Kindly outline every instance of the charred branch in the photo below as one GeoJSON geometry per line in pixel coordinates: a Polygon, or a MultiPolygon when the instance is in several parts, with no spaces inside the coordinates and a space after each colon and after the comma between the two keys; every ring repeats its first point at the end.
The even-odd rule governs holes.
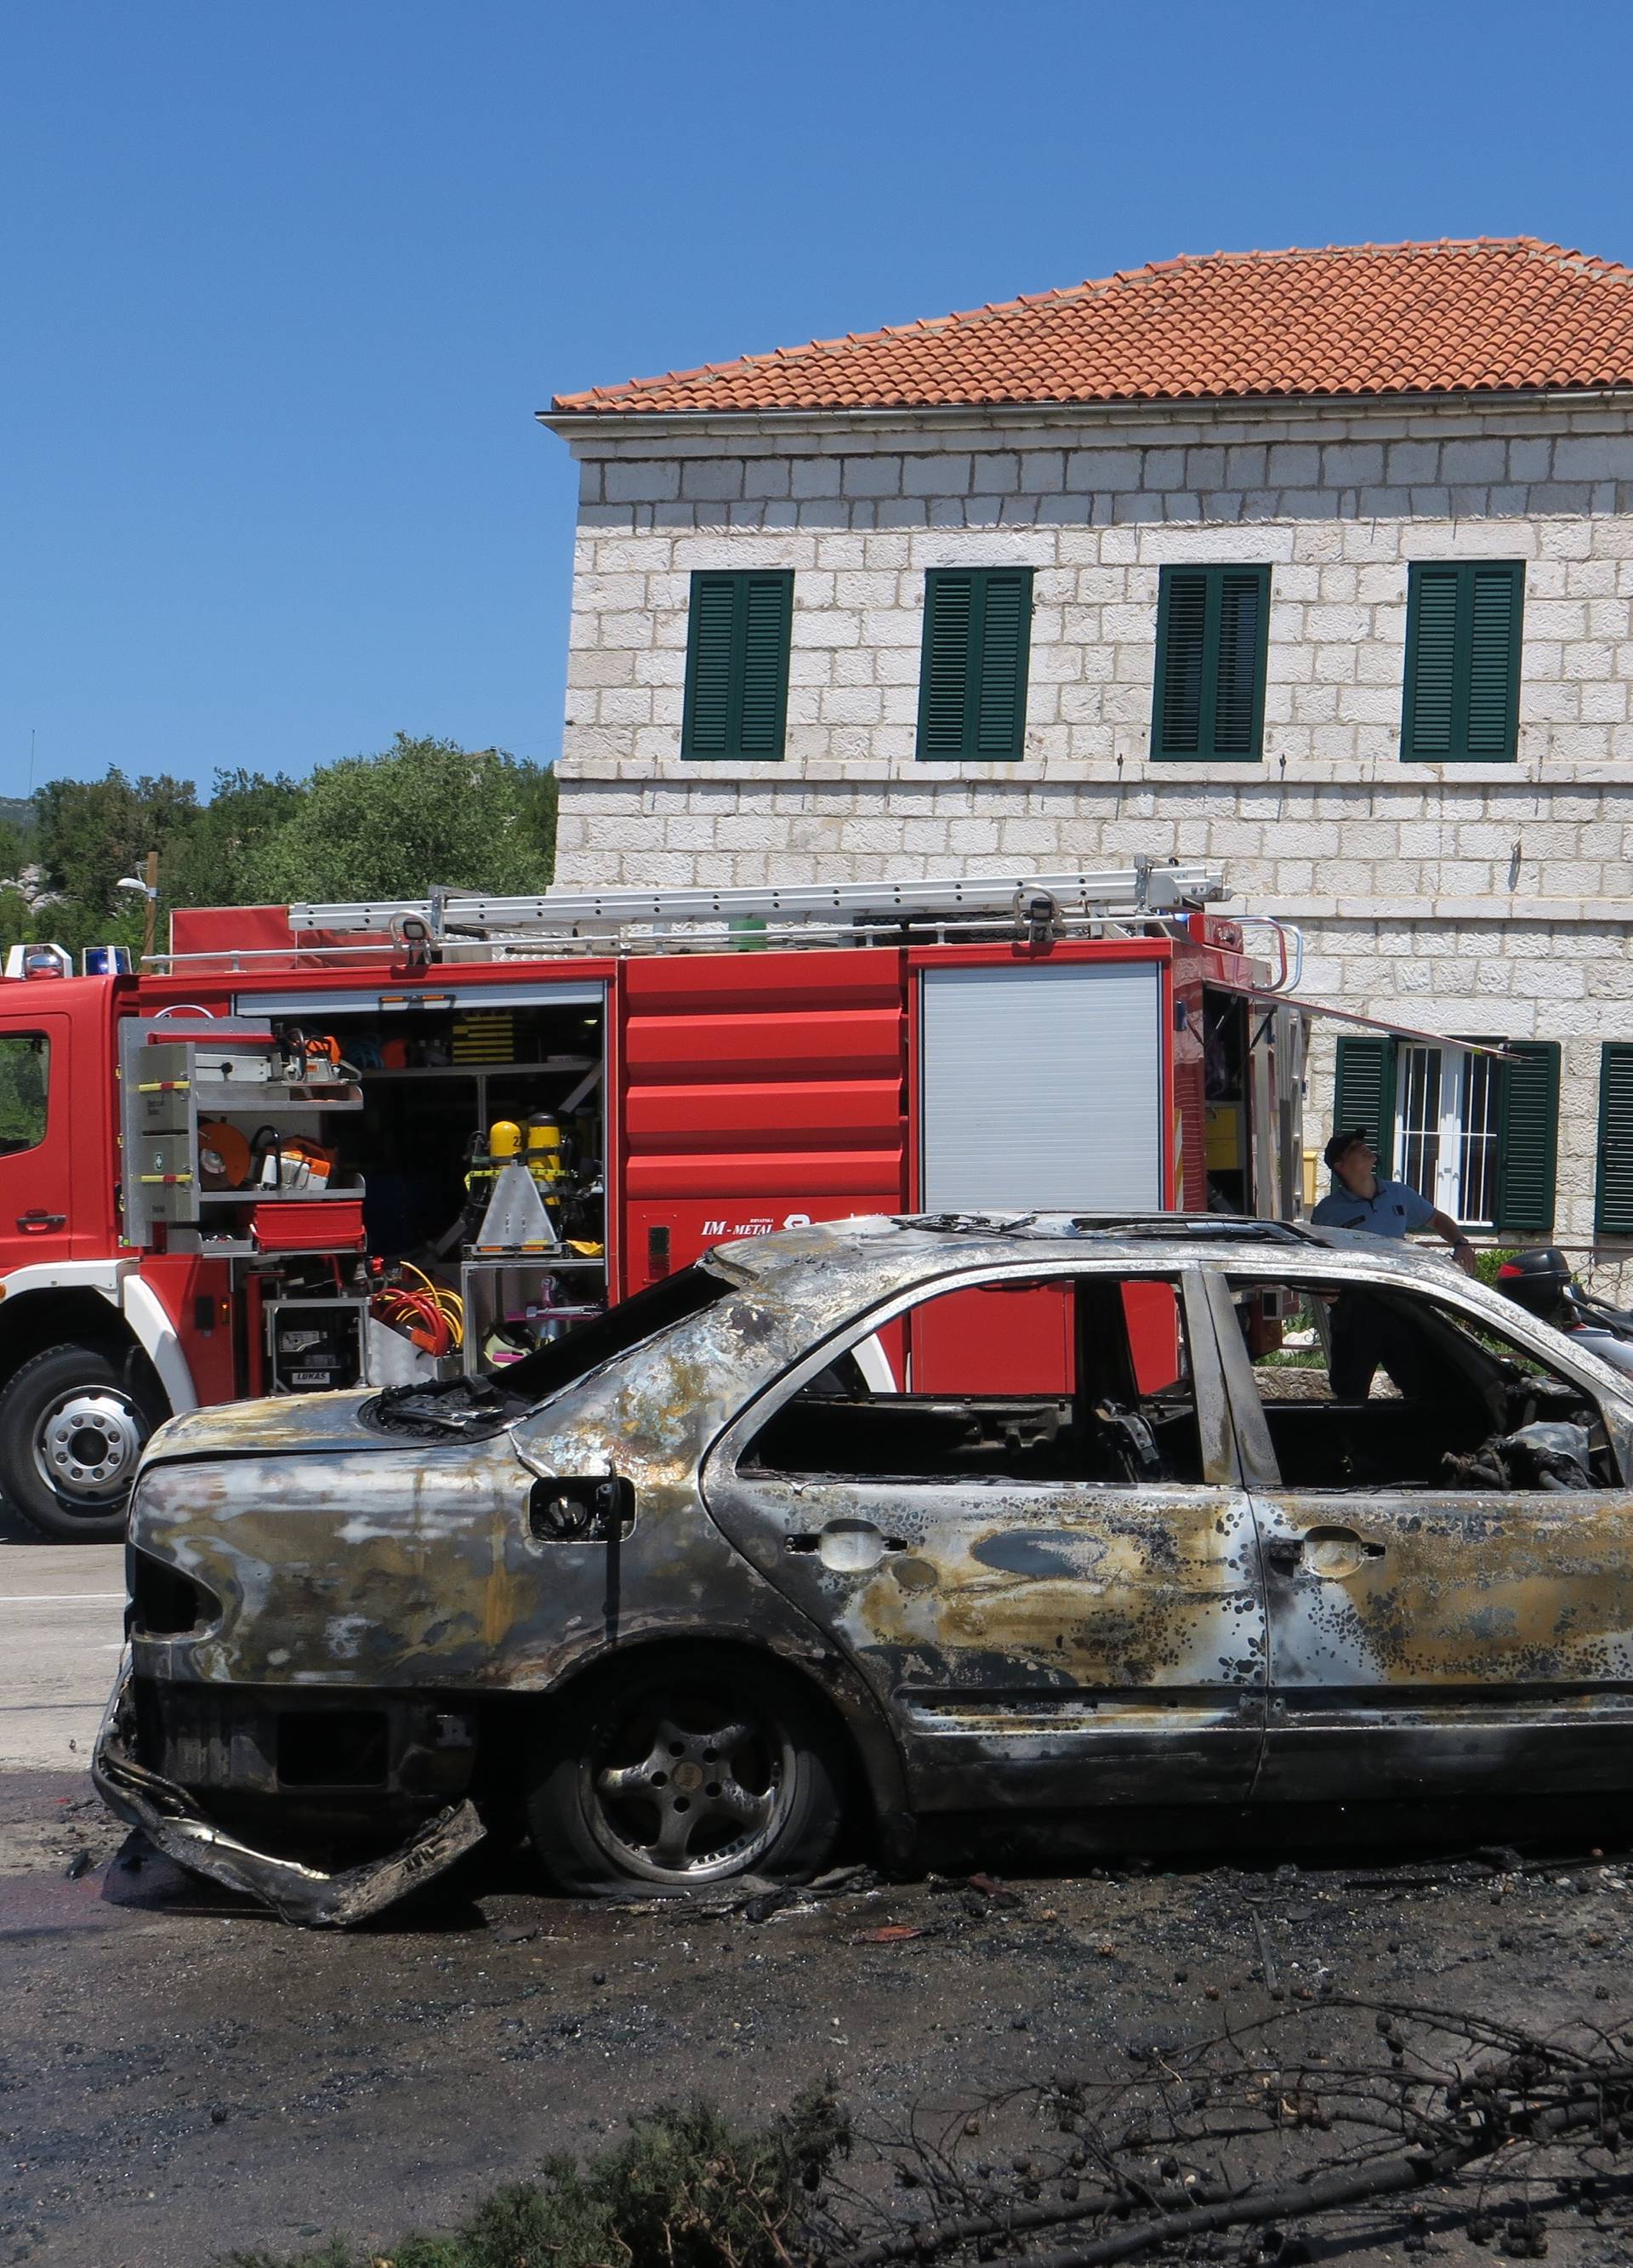
{"type": "Polygon", "coordinates": [[[1064,2080],[989,2099],[938,2130],[861,2137],[895,2183],[886,2201],[864,2179],[828,2188],[805,2231],[807,2257],[828,2268],[883,2268],[897,2261],[982,2262],[1019,2257],[1032,2268],[1097,2268],[1181,2241],[1188,2249],[1232,2230],[1276,2228],[1284,2258],[1287,2228],[1412,2198],[1463,2223],[1476,2242],[1495,2232],[1490,2185],[1498,2177],[1523,2228],[1509,2250],[1541,2250],[1540,2213],[1569,2205],[1595,2218],[1625,2211],[1624,2186],[1602,2178],[1633,2124],[1633,2043],[1586,2024],[1542,2036],[1462,2012],[1335,1998],[1176,2049],[1129,2051],[1140,2075],[1064,2080]],[[1001,2171],[982,2155],[1019,2117],[1034,2137],[1001,2171]],[[1070,2229],[1068,2241],[1039,2249],[1041,2233],[1070,2229]]]}

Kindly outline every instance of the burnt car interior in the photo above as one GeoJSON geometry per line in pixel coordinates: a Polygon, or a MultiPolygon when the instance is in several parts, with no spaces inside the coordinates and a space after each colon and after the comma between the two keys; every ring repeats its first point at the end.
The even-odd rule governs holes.
{"type": "Polygon", "coordinates": [[[1620,1484],[1600,1410],[1583,1388],[1545,1366],[1527,1348],[1412,1288],[1322,1283],[1310,1278],[1268,1285],[1261,1279],[1232,1282],[1233,1301],[1284,1486],[1312,1490],[1582,1489],[1620,1484]]]}
{"type": "MultiPolygon", "coordinates": [[[[1016,1391],[885,1391],[870,1387],[853,1353],[843,1352],[783,1405],[755,1438],[742,1461],[743,1470],[820,1476],[1126,1485],[1203,1479],[1195,1392],[1177,1286],[1172,1279],[1119,1278],[1107,1273],[1011,1283],[1005,1292],[1048,1288],[1066,1303],[1066,1350],[1017,1301],[1016,1327],[991,1359],[1016,1391]]],[[[916,1347],[945,1344],[948,1332],[997,1334],[1005,1318],[990,1308],[996,1286],[940,1293],[908,1311],[898,1368],[912,1380],[916,1347]]]]}

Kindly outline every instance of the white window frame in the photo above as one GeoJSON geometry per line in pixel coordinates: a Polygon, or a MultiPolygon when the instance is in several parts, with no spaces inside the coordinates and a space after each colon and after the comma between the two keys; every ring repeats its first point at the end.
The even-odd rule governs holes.
{"type": "Polygon", "coordinates": [[[1486,1229],[1494,1227],[1497,1204],[1497,1084],[1494,1059],[1453,1044],[1400,1041],[1395,1062],[1394,1174],[1461,1226],[1486,1229]],[[1421,1079],[1413,1077],[1421,1064],[1421,1079]]]}

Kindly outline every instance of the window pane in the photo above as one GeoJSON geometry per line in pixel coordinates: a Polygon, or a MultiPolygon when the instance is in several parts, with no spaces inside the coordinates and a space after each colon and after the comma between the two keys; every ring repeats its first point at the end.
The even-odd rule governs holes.
{"type": "Polygon", "coordinates": [[[1466,1224],[1488,1227],[1496,1219],[1497,1094],[1497,1065],[1490,1057],[1468,1055],[1464,1059],[1461,1084],[1461,1123],[1458,1218],[1466,1224]]]}
{"type": "Polygon", "coordinates": [[[1400,1178],[1431,1202],[1436,1202],[1440,1150],[1441,1081],[1441,1052],[1438,1048],[1403,1046],[1400,1050],[1398,1170],[1400,1178]]]}
{"type": "Polygon", "coordinates": [[[13,1035],[0,1039],[0,1155],[29,1150],[43,1141],[47,1127],[49,1043],[44,1035],[13,1035]]]}

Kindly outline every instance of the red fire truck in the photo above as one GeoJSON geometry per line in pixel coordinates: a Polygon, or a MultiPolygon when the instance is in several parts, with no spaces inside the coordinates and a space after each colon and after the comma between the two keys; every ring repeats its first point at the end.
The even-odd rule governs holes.
{"type": "MultiPolygon", "coordinates": [[[[142,1443],[166,1415],[240,1397],[398,1382],[502,1361],[725,1241],[808,1220],[873,1212],[1212,1208],[1286,1216],[1298,1209],[1306,1005],[1291,998],[1286,934],[1254,960],[1216,873],[1143,862],[1122,873],[702,892],[571,894],[503,900],[438,890],[423,902],[179,911],[167,953],[140,973],[75,976],[50,948],[0,986],[0,1490],[35,1528],[61,1539],[115,1536],[142,1443]]],[[[1059,1331],[1059,1319],[1023,1293],[995,1321],[972,1312],[927,1343],[881,1351],[923,1390],[953,1389],[974,1365],[994,1392],[1014,1347],[1059,1331]]]]}

